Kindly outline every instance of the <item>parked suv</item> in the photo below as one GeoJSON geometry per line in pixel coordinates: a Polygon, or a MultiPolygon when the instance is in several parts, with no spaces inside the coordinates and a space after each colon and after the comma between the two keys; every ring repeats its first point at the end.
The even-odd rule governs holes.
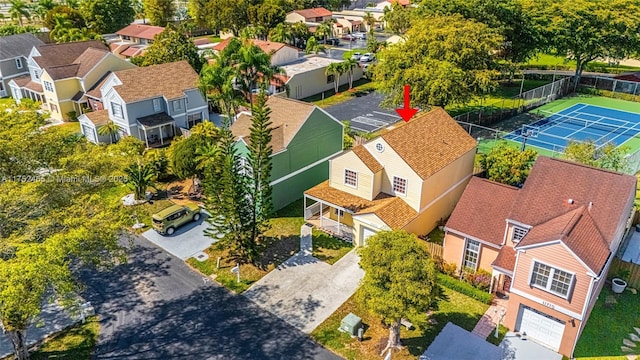
{"type": "Polygon", "coordinates": [[[354,52],[351,57],[351,59],[356,60],[360,60],[362,55],[360,52],[354,52]]]}
{"type": "Polygon", "coordinates": [[[158,212],[152,216],[153,228],[159,233],[163,235],[172,235],[177,228],[191,221],[198,221],[201,216],[201,208],[196,204],[191,203],[186,205],[179,205],[175,204],[158,212]]]}

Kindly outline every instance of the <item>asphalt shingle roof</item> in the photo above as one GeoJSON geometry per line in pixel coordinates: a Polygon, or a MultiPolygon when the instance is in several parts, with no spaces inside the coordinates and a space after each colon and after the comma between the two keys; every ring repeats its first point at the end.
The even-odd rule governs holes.
{"type": "Polygon", "coordinates": [[[181,98],[185,96],[185,91],[193,89],[197,89],[198,75],[186,61],[177,61],[179,62],[168,63],[117,71],[113,73],[122,83],[113,87],[121,98],[128,103],[163,96],[169,100],[181,98]]]}
{"type": "Polygon", "coordinates": [[[25,33],[23,34],[19,34],[0,37],[0,59],[7,59],[22,56],[26,58],[34,46],[44,45],[44,42],[37,38],[32,33],[25,33]]]}

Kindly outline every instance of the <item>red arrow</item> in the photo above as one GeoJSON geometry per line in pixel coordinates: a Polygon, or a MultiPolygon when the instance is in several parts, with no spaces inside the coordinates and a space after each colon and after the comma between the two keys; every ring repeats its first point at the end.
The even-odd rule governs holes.
{"type": "Polygon", "coordinates": [[[400,115],[405,122],[409,121],[413,115],[415,115],[418,110],[417,108],[411,108],[410,105],[410,86],[408,85],[404,85],[404,108],[395,108],[396,112],[400,115]]]}

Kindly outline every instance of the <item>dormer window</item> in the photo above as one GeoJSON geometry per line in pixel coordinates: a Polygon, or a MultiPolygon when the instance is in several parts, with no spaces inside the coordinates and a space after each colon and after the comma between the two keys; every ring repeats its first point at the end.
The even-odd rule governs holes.
{"type": "Polygon", "coordinates": [[[516,243],[520,241],[528,233],[528,229],[521,227],[515,226],[513,227],[512,242],[516,243]]]}

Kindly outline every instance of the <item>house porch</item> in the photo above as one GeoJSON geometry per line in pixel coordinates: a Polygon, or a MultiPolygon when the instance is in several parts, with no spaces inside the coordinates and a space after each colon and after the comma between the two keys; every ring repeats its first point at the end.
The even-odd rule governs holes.
{"type": "Polygon", "coordinates": [[[492,275],[490,287],[490,292],[495,293],[497,297],[504,299],[508,299],[510,294],[510,290],[512,279],[513,274],[505,270],[494,267],[492,271],[492,275]]]}
{"type": "Polygon", "coordinates": [[[167,146],[176,134],[175,120],[166,113],[161,113],[143,117],[137,119],[139,138],[144,140],[147,148],[155,148],[167,146]]]}
{"type": "Polygon", "coordinates": [[[344,208],[313,197],[305,194],[304,199],[304,218],[306,222],[311,224],[320,230],[345,241],[349,242],[353,242],[354,238],[354,230],[350,211],[344,208]]]}

